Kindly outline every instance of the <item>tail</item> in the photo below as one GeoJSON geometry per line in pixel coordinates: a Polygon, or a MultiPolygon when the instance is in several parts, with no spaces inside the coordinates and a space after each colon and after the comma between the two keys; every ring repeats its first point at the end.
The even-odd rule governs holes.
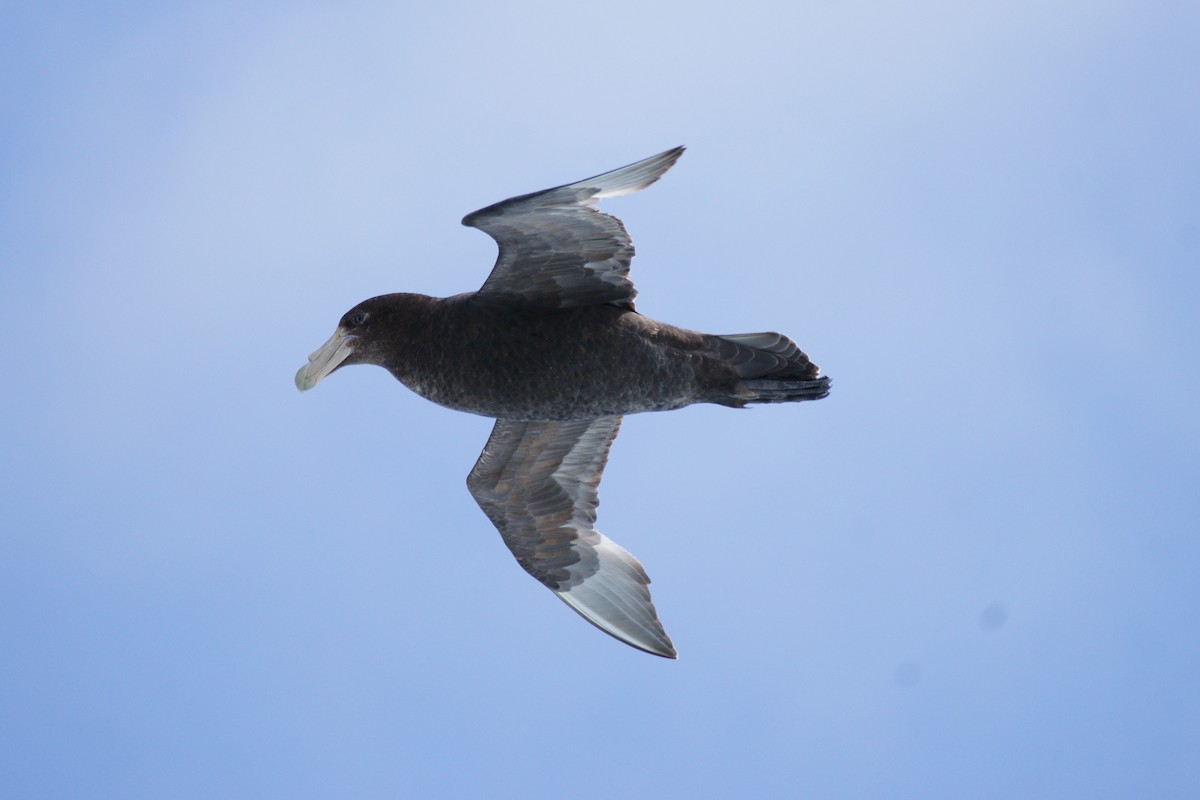
{"type": "Polygon", "coordinates": [[[736,391],[724,404],[737,407],[752,403],[792,402],[821,399],[828,395],[831,381],[827,376],[820,376],[820,370],[792,340],[778,332],[722,335],[714,336],[716,350],[721,359],[734,368],[741,379],[736,391]]]}

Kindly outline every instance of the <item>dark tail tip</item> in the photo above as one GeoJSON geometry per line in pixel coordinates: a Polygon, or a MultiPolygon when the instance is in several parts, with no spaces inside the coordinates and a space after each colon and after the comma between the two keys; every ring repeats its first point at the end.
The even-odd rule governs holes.
{"type": "Polygon", "coordinates": [[[771,379],[766,378],[743,380],[741,386],[754,396],[745,398],[746,403],[773,403],[818,400],[827,396],[830,392],[831,380],[827,375],[820,378],[809,380],[771,379]]]}

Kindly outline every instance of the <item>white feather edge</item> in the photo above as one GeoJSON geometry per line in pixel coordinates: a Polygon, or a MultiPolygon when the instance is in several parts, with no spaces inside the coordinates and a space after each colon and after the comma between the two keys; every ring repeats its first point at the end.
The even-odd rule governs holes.
{"type": "Polygon", "coordinates": [[[604,535],[592,531],[597,540],[586,545],[596,556],[599,566],[596,572],[577,584],[554,592],[560,599],[592,624],[618,639],[640,650],[668,658],[677,658],[677,652],[658,618],[646,586],[648,580],[640,563],[633,555],[604,535]]]}
{"type": "Polygon", "coordinates": [[[685,149],[681,146],[663,152],[621,168],[570,184],[567,188],[595,189],[596,193],[584,202],[593,202],[601,199],[620,196],[636,192],[645,188],[657,181],[678,159],[685,149]]]}

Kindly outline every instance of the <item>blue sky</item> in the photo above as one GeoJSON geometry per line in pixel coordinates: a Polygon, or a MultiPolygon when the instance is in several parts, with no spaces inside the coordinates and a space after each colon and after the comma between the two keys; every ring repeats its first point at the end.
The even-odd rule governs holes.
{"type": "Polygon", "coordinates": [[[1200,782],[1199,377],[1200,13],[1190,2],[1040,2],[453,4],[418,10],[408,3],[17,4],[0,33],[0,322],[6,343],[0,441],[0,796],[29,798],[809,796],[827,798],[1192,797],[1200,782]],[[453,295],[479,287],[495,258],[490,239],[457,223],[465,213],[495,201],[612,169],[680,143],[690,148],[678,165],[648,192],[606,203],[634,234],[640,311],[673,324],[714,332],[786,331],[834,378],[833,394],[821,403],[740,411],[706,406],[627,419],[604,480],[599,526],[647,565],[660,614],[682,655],[674,664],[638,653],[591,629],[517,567],[463,485],[491,422],[427,404],[377,369],[346,369],[302,397],[291,377],[352,304],[391,290],[453,295]]]}

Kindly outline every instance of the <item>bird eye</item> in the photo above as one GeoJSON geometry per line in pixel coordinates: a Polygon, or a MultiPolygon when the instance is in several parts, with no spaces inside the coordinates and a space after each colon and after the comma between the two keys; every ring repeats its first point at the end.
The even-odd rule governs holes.
{"type": "Polygon", "coordinates": [[[365,312],[359,312],[352,317],[349,321],[351,325],[356,325],[354,326],[362,325],[367,319],[369,315],[365,312]]]}

